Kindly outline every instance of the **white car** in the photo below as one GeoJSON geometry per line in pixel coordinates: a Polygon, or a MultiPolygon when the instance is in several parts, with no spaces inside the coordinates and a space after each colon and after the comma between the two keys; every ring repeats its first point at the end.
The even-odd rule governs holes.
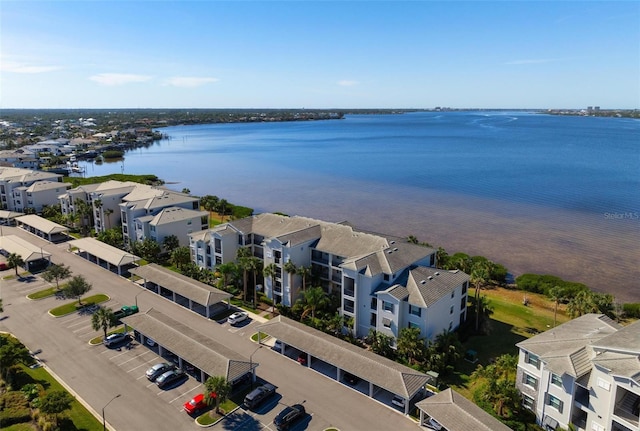
{"type": "Polygon", "coordinates": [[[392,398],[391,403],[394,404],[396,406],[404,409],[405,405],[405,399],[400,396],[396,395],[392,398]]]}
{"type": "Polygon", "coordinates": [[[227,322],[231,325],[235,325],[247,319],[248,319],[249,316],[247,312],[235,312],[228,317],[227,322]]]}

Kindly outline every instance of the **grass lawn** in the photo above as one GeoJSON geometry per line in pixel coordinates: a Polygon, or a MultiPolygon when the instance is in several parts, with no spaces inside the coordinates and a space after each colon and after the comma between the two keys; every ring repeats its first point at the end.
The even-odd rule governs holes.
{"type": "MultiPolygon", "coordinates": [[[[480,294],[486,296],[493,311],[490,319],[488,335],[472,335],[463,343],[465,350],[473,350],[477,352],[477,362],[473,363],[463,360],[459,361],[453,376],[448,376],[445,383],[451,386],[466,397],[471,399],[471,395],[468,385],[470,376],[479,365],[488,365],[492,359],[504,354],[517,355],[518,351],[516,344],[536,334],[551,328],[554,322],[554,304],[543,295],[527,293],[528,306],[523,305],[524,292],[500,288],[482,290],[480,294]]],[[[557,316],[557,325],[569,320],[564,310],[564,306],[560,305],[557,316]]],[[[470,288],[468,296],[473,297],[474,289],[470,288]]]]}
{"type": "Polygon", "coordinates": [[[57,289],[55,287],[51,287],[28,295],[27,297],[32,300],[34,300],[46,298],[52,296],[56,293],[57,289]]]}
{"type": "MultiPolygon", "coordinates": [[[[83,406],[77,401],[73,401],[71,410],[67,411],[74,427],[65,427],[66,430],[98,431],[102,430],[102,423],[97,419],[83,406]]],[[[23,373],[21,376],[20,386],[29,383],[39,383],[44,387],[46,391],[57,390],[65,390],[63,386],[57,381],[42,367],[31,369],[25,366],[20,366],[23,373]]],[[[15,431],[30,430],[33,428],[15,428],[15,431]]]]}
{"type": "Polygon", "coordinates": [[[104,294],[98,294],[88,297],[84,298],[82,301],[82,305],[79,306],[78,302],[76,301],[59,306],[50,310],[49,313],[56,317],[59,317],[70,314],[76,311],[83,306],[87,306],[104,302],[109,301],[110,297],[104,294]]]}

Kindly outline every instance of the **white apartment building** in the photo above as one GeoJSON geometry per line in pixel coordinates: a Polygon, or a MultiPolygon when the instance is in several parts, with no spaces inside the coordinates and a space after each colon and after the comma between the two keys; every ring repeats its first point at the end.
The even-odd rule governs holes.
{"type": "Polygon", "coordinates": [[[23,202],[21,193],[18,193],[18,202],[14,196],[14,189],[19,188],[27,188],[40,181],[46,181],[60,183],[62,188],[62,175],[39,171],[10,167],[0,167],[0,193],[1,209],[13,211],[18,211],[16,207],[25,208],[26,206],[23,202]]]}
{"type": "Polygon", "coordinates": [[[602,314],[587,314],[517,344],[520,350],[518,366],[517,387],[522,392],[524,405],[535,412],[537,421],[545,430],[555,430],[558,426],[567,429],[571,423],[580,431],[640,431],[640,321],[623,327],[602,314]]]}
{"type": "MultiPolygon", "coordinates": [[[[298,299],[304,282],[299,274],[286,272],[286,262],[292,262],[297,267],[310,267],[313,276],[326,292],[339,294],[341,302],[341,315],[354,318],[354,329],[357,337],[366,336],[370,329],[383,330],[387,322],[380,296],[386,297],[384,292],[397,285],[406,285],[410,278],[421,276],[421,269],[429,277],[428,267],[435,265],[435,249],[408,243],[405,239],[395,238],[359,231],[345,223],[331,223],[303,217],[289,217],[266,213],[222,224],[211,229],[189,235],[193,262],[200,267],[213,270],[216,265],[235,261],[238,248],[248,246],[255,256],[263,260],[264,266],[276,264],[276,276],[264,279],[265,294],[276,303],[290,306],[298,299]]],[[[396,304],[394,322],[395,331],[384,331],[396,337],[400,328],[418,323],[425,337],[433,337],[445,329],[459,327],[460,318],[466,318],[466,275],[442,271],[443,277],[423,287],[425,297],[413,304],[415,295],[392,299],[396,304]],[[410,304],[420,308],[419,316],[407,317],[413,309],[410,304]],[[454,300],[454,313],[449,312],[454,300]]],[[[306,281],[306,286],[311,286],[310,276],[306,281]]]]}
{"type": "Polygon", "coordinates": [[[15,187],[12,192],[12,197],[14,210],[18,212],[24,212],[28,209],[32,209],[37,213],[41,213],[44,206],[53,206],[57,204],[59,194],[67,190],[72,185],[65,183],[45,180],[43,181],[38,181],[28,186],[15,187]]]}
{"type": "Polygon", "coordinates": [[[153,215],[143,216],[136,218],[134,225],[135,230],[134,235],[135,241],[142,241],[147,237],[162,245],[165,238],[173,235],[178,238],[180,246],[189,247],[188,235],[195,231],[201,231],[208,228],[209,222],[209,213],[206,211],[199,211],[176,207],[170,207],[160,210],[159,214],[153,215]]]}
{"type": "MultiPolygon", "coordinates": [[[[144,233],[142,226],[151,221],[148,217],[157,215],[164,209],[174,207],[197,211],[200,207],[199,199],[186,194],[175,192],[160,188],[138,184],[131,192],[122,197],[122,203],[119,204],[120,219],[122,226],[123,237],[126,245],[140,239],[136,234],[136,226],[138,223],[138,219],[144,220],[139,223],[140,228],[139,232],[144,233]]],[[[202,229],[202,225],[199,220],[196,228],[194,225],[194,231],[202,229]]]]}

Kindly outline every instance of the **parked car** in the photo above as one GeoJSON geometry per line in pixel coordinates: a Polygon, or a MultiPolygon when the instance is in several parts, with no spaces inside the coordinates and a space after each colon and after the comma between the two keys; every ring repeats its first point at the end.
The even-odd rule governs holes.
{"type": "Polygon", "coordinates": [[[103,341],[104,345],[108,347],[111,347],[120,343],[123,342],[128,339],[128,334],[124,333],[115,333],[108,335],[103,341]]]}
{"type": "Polygon", "coordinates": [[[124,306],[117,310],[114,310],[114,314],[115,318],[119,321],[121,318],[135,314],[139,312],[139,311],[138,307],[134,305],[128,306],[124,306]]]}
{"type": "Polygon", "coordinates": [[[353,385],[357,384],[360,380],[360,378],[350,373],[346,372],[344,374],[344,381],[348,382],[348,383],[353,385]]]}
{"type": "MultiPolygon", "coordinates": [[[[197,395],[189,401],[184,404],[183,407],[186,412],[191,415],[199,412],[207,407],[204,394],[197,394],[197,395]]],[[[216,393],[211,393],[210,395],[211,399],[216,397],[216,393]]]]}
{"type": "Polygon", "coordinates": [[[163,388],[169,385],[186,377],[186,375],[184,371],[180,369],[174,369],[164,373],[158,377],[155,381],[156,385],[160,388],[163,388]]]}
{"type": "Polygon", "coordinates": [[[306,413],[303,405],[299,404],[294,404],[296,405],[289,406],[282,410],[274,419],[274,424],[278,431],[283,431],[288,429],[294,423],[304,417],[306,413]]]}
{"type": "Polygon", "coordinates": [[[426,427],[430,429],[432,429],[436,431],[440,431],[444,428],[435,420],[436,419],[430,418],[427,423],[426,427]]]}
{"type": "Polygon", "coordinates": [[[2,262],[0,262],[0,271],[3,271],[9,269],[8,265],[6,263],[2,262]]]}
{"type": "Polygon", "coordinates": [[[403,409],[405,408],[405,399],[400,396],[396,395],[392,398],[391,403],[394,405],[403,409]]]}
{"type": "Polygon", "coordinates": [[[255,389],[245,396],[244,401],[244,405],[250,410],[256,407],[268,398],[275,394],[277,389],[274,385],[267,383],[255,389]]]}
{"type": "Polygon", "coordinates": [[[275,340],[274,347],[273,345],[273,350],[277,351],[278,352],[282,352],[283,350],[283,345],[281,341],[282,340],[275,340]]]}
{"type": "Polygon", "coordinates": [[[146,372],[146,376],[150,381],[154,381],[160,376],[168,371],[175,369],[175,365],[168,363],[164,362],[156,364],[150,368],[146,372]]]}
{"type": "Polygon", "coordinates": [[[302,365],[306,365],[307,363],[308,357],[307,353],[303,352],[302,352],[298,355],[297,359],[298,363],[299,363],[302,365]]]}
{"type": "Polygon", "coordinates": [[[153,339],[149,338],[146,338],[146,344],[151,347],[153,347],[157,344],[156,343],[153,339]]]}
{"type": "Polygon", "coordinates": [[[231,325],[235,325],[240,323],[246,320],[249,316],[247,312],[235,312],[228,317],[227,322],[231,325]]]}

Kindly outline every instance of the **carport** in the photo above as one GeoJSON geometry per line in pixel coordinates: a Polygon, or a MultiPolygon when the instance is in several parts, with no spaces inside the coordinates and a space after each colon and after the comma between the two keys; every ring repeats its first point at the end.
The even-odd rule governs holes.
{"type": "Polygon", "coordinates": [[[18,217],[24,216],[24,213],[11,211],[7,210],[0,210],[0,226],[4,225],[5,226],[13,226],[17,225],[15,219],[18,217]]]}
{"type": "Polygon", "coordinates": [[[159,353],[162,357],[168,351],[178,356],[179,366],[182,368],[185,361],[197,368],[200,372],[200,381],[204,382],[209,376],[224,376],[230,384],[243,379],[248,373],[252,374],[253,381],[255,381],[255,368],[259,365],[255,363],[200,332],[154,309],[150,309],[145,313],[136,314],[120,319],[124,324],[135,329],[141,336],[140,342],[144,343],[147,338],[153,339],[159,345],[159,353]]]}
{"type": "Polygon", "coordinates": [[[337,368],[335,379],[341,382],[345,371],[369,382],[368,396],[375,397],[377,390],[382,389],[393,395],[399,395],[405,399],[405,414],[408,414],[410,401],[416,396],[425,391],[425,386],[431,378],[427,375],[344,341],[291,319],[279,316],[259,326],[257,330],[283,342],[282,355],[288,345],[308,354],[307,366],[313,368],[314,361],[320,360],[337,368]]]}
{"type": "Polygon", "coordinates": [[[19,227],[39,237],[47,240],[50,242],[61,242],[69,239],[68,232],[68,228],[44,218],[34,214],[19,216],[15,218],[18,226],[19,227]]]}
{"type": "Polygon", "coordinates": [[[141,259],[136,256],[93,238],[81,238],[69,242],[70,249],[75,246],[78,255],[86,259],[122,276],[127,276],[131,268],[135,267],[135,263],[141,259]]]}
{"type": "Polygon", "coordinates": [[[169,291],[171,300],[195,312],[208,318],[216,314],[216,308],[230,308],[230,300],[233,295],[211,286],[162,267],[152,263],[132,269],[131,273],[142,278],[144,287],[153,291],[158,294],[162,294],[163,290],[169,291]],[[226,305],[222,302],[226,300],[226,305]]]}
{"type": "Polygon", "coordinates": [[[487,431],[511,431],[511,429],[460,394],[449,388],[441,392],[421,401],[415,404],[420,411],[420,425],[425,428],[434,430],[441,429],[449,431],[466,431],[470,430],[487,431]],[[432,420],[436,421],[435,425],[432,420]]]}
{"type": "Polygon", "coordinates": [[[0,250],[2,250],[8,254],[14,253],[20,256],[25,263],[24,269],[31,272],[46,268],[51,262],[51,254],[45,251],[40,247],[34,245],[15,235],[7,235],[5,236],[0,236],[0,250]]]}

